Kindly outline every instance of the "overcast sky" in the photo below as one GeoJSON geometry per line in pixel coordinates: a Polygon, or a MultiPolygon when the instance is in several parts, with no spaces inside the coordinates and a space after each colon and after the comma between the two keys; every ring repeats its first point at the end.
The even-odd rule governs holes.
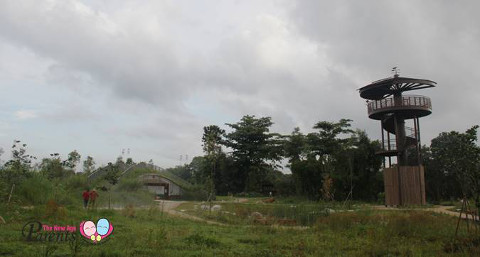
{"type": "Polygon", "coordinates": [[[401,76],[430,79],[438,83],[437,87],[414,92],[432,97],[433,114],[420,120],[423,143],[428,143],[442,131],[464,131],[480,121],[480,1],[424,0],[331,1],[307,0],[168,1],[70,0],[1,0],[0,8],[0,145],[6,152],[0,159],[9,159],[9,150],[15,138],[28,144],[28,152],[41,158],[57,151],[64,157],[75,148],[83,157],[90,155],[100,163],[112,161],[127,147],[135,161],[153,160],[158,166],[167,167],[179,164],[180,155],[192,157],[201,154],[202,126],[238,122],[243,115],[270,116],[275,124],[272,131],[289,134],[297,125],[305,133],[311,132],[314,124],[320,120],[337,121],[342,118],[354,119],[353,126],[365,130],[373,140],[380,138],[380,122],[368,119],[365,101],[359,97],[357,89],[375,80],[390,76],[392,67],[399,66],[401,76]]]}

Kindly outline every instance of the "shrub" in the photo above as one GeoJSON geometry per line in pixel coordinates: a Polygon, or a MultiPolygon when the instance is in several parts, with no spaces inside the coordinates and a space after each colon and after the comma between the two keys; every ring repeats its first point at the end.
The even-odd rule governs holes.
{"type": "Polygon", "coordinates": [[[196,186],[189,190],[186,190],[183,192],[182,199],[186,200],[201,201],[206,201],[208,198],[208,193],[206,190],[199,186],[196,186]]]}
{"type": "Polygon", "coordinates": [[[195,233],[184,239],[190,244],[194,244],[200,246],[208,247],[211,248],[215,248],[219,246],[220,246],[220,242],[215,239],[207,237],[197,233],[195,233]]]}
{"type": "Polygon", "coordinates": [[[46,203],[49,198],[51,198],[54,187],[52,183],[49,180],[37,173],[33,173],[32,177],[26,179],[18,186],[18,190],[16,194],[21,196],[25,202],[33,205],[46,203]]]}
{"type": "Polygon", "coordinates": [[[136,178],[123,178],[125,179],[121,179],[116,190],[119,191],[126,191],[130,192],[137,191],[142,188],[142,183],[136,178]]]}
{"type": "Polygon", "coordinates": [[[122,211],[122,214],[127,217],[132,218],[136,217],[135,216],[135,208],[132,204],[128,204],[122,211]]]}
{"type": "Polygon", "coordinates": [[[89,187],[88,186],[87,178],[85,175],[81,174],[76,174],[73,176],[69,176],[71,177],[66,178],[64,183],[67,189],[72,190],[78,189],[76,190],[82,190],[89,187]]]}

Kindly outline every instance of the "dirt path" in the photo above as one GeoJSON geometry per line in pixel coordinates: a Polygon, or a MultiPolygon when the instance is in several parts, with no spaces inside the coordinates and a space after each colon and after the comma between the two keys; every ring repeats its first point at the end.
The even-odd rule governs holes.
{"type": "Polygon", "coordinates": [[[197,221],[204,222],[210,224],[225,226],[225,224],[213,221],[206,220],[202,218],[184,213],[179,211],[176,211],[175,208],[186,202],[184,201],[176,201],[160,200],[156,200],[154,201],[159,203],[160,209],[169,214],[174,216],[192,220],[197,221]]]}
{"type": "MultiPolygon", "coordinates": [[[[228,226],[228,224],[207,220],[202,218],[179,211],[175,210],[179,206],[187,201],[179,201],[159,200],[155,200],[159,205],[160,210],[171,215],[182,218],[214,225],[224,226],[228,226]]],[[[460,213],[449,210],[453,206],[435,206],[428,208],[412,208],[410,209],[406,208],[402,208],[388,207],[381,205],[373,206],[372,205],[372,209],[379,210],[389,210],[391,211],[408,210],[433,211],[431,212],[446,214],[451,216],[458,217],[460,213]]],[[[307,228],[298,226],[298,228],[294,226],[289,226],[286,228],[293,229],[305,229],[307,228]]],[[[235,202],[246,202],[247,199],[240,198],[233,201],[235,202]]],[[[462,213],[462,218],[466,220],[466,215],[462,213]]],[[[283,228],[283,226],[273,226],[279,228],[283,228]]],[[[470,220],[473,217],[469,216],[470,220]]],[[[478,219],[478,217],[475,218],[478,219]]]]}
{"type": "MultiPolygon", "coordinates": [[[[382,210],[394,210],[392,211],[399,210],[414,210],[431,211],[437,213],[447,214],[448,215],[458,217],[460,213],[449,210],[454,206],[437,206],[439,205],[428,208],[422,208],[414,209],[416,208],[409,209],[405,209],[392,207],[380,206],[373,206],[373,209],[382,210]]],[[[465,213],[462,213],[462,219],[466,219],[467,218],[465,213]]],[[[472,216],[470,214],[468,218],[470,218],[471,220],[472,216]]],[[[476,218],[478,221],[478,215],[476,218]]]]}
{"type": "Polygon", "coordinates": [[[182,204],[186,202],[184,201],[178,201],[160,200],[155,200],[159,205],[160,209],[167,213],[172,210],[173,210],[182,204]]]}
{"type": "MultiPolygon", "coordinates": [[[[155,200],[159,205],[161,211],[163,207],[164,212],[177,217],[188,219],[195,221],[204,222],[208,224],[223,226],[231,226],[231,225],[223,223],[208,220],[195,216],[180,211],[174,210],[179,206],[187,201],[177,201],[159,200],[155,200]]],[[[305,230],[309,228],[305,226],[290,226],[272,225],[271,228],[282,229],[305,230]]],[[[245,198],[240,198],[233,201],[243,203],[249,200],[245,198]]],[[[253,227],[256,225],[245,225],[253,227]]]]}

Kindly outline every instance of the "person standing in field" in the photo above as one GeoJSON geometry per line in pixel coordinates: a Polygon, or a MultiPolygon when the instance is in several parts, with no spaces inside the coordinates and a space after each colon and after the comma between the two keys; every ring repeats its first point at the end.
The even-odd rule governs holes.
{"type": "Polygon", "coordinates": [[[84,203],[84,208],[87,208],[88,206],[88,205],[90,194],[88,187],[83,193],[82,195],[84,203]]]}
{"type": "Polygon", "coordinates": [[[95,203],[96,199],[99,195],[96,191],[97,190],[92,190],[90,193],[90,207],[93,209],[95,207],[95,203]]]}

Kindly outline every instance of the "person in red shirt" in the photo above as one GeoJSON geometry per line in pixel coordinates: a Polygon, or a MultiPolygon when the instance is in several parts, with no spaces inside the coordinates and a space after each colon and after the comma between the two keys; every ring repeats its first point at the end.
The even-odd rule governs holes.
{"type": "Polygon", "coordinates": [[[82,195],[84,203],[84,208],[87,208],[89,200],[90,194],[89,189],[86,189],[86,191],[84,191],[82,195]]]}
{"type": "Polygon", "coordinates": [[[90,193],[90,207],[93,209],[95,206],[95,201],[98,196],[99,196],[97,192],[95,191],[97,190],[92,190],[90,193]]]}

